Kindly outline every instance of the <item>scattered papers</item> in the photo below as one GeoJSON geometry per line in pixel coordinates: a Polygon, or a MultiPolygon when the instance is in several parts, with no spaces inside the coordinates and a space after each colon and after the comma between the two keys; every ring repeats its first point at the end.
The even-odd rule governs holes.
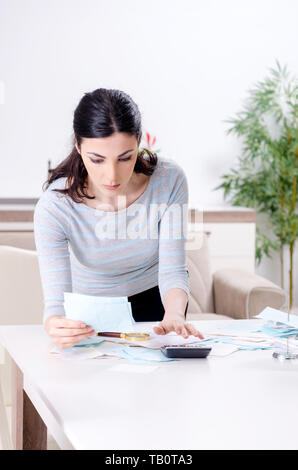
{"type": "MultiPolygon", "coordinates": [[[[222,336],[213,336],[213,337],[205,339],[200,344],[208,346],[211,346],[219,344],[224,344],[234,346],[235,350],[250,350],[267,349],[271,349],[272,340],[268,339],[268,336],[265,341],[264,339],[260,342],[251,341],[250,339],[244,339],[241,337],[234,338],[236,337],[222,336]]],[[[212,350],[210,354],[212,356],[212,350]]]]}
{"type": "Polygon", "coordinates": [[[260,319],[283,323],[289,325],[293,326],[298,328],[298,316],[294,314],[287,315],[289,314],[280,310],[274,309],[270,307],[266,307],[261,313],[256,316],[256,318],[260,318],[260,319]]]}
{"type": "Polygon", "coordinates": [[[202,326],[200,330],[204,335],[209,336],[225,336],[238,338],[242,338],[248,341],[262,341],[267,336],[260,332],[260,328],[264,322],[260,320],[233,320],[229,322],[223,322],[222,326],[218,321],[215,326],[209,325],[206,327],[202,326]]]}
{"type": "Polygon", "coordinates": [[[61,350],[55,346],[51,349],[51,353],[59,353],[62,359],[69,360],[102,359],[112,356],[124,359],[139,365],[148,363],[167,362],[176,360],[180,361],[186,359],[168,358],[159,350],[163,346],[194,344],[199,344],[203,346],[211,346],[212,350],[209,355],[215,357],[225,357],[239,350],[249,351],[275,348],[275,341],[291,337],[292,346],[298,348],[298,340],[294,340],[298,332],[298,316],[291,314],[289,324],[287,313],[267,307],[253,320],[232,320],[228,322],[204,325],[199,329],[205,336],[205,340],[200,340],[196,337],[191,335],[186,339],[174,332],[163,335],[157,335],[154,331],[152,326],[141,325],[137,326],[132,316],[130,304],[125,297],[112,298],[89,296],[79,294],[65,293],[65,309],[67,313],[67,317],[82,321],[91,326],[97,331],[146,332],[150,334],[151,340],[135,342],[118,338],[91,337],[85,342],[78,345],[83,347],[75,347],[65,350],[61,350]],[[96,339],[98,344],[93,344],[96,339]]]}
{"type": "Polygon", "coordinates": [[[103,343],[95,345],[86,345],[85,347],[77,348],[73,347],[61,350],[54,344],[50,349],[50,353],[56,354],[64,360],[82,360],[89,359],[102,358],[110,356],[120,357],[119,352],[123,347],[112,343],[108,343],[104,341],[103,343]]]}
{"type": "MultiPolygon", "coordinates": [[[[289,314],[285,312],[269,307],[267,307],[256,317],[268,321],[261,326],[261,331],[271,337],[277,339],[287,338],[291,337],[293,341],[293,345],[295,345],[296,339],[295,339],[298,335],[298,316],[293,314],[289,314]]],[[[272,346],[275,347],[276,343],[272,346]]]]}
{"type": "Polygon", "coordinates": [[[218,321],[215,326],[209,325],[200,329],[206,338],[204,341],[209,341],[206,345],[216,344],[218,343],[234,345],[239,350],[246,350],[269,349],[271,348],[271,341],[267,334],[261,330],[263,324],[263,320],[233,320],[229,322],[223,322],[222,326],[218,321]]]}
{"type": "MultiPolygon", "coordinates": [[[[145,349],[131,346],[124,346],[120,344],[114,344],[110,342],[106,342],[96,346],[87,346],[83,348],[69,348],[61,351],[57,346],[53,346],[50,351],[51,353],[59,355],[62,360],[76,360],[99,359],[103,359],[110,356],[127,359],[131,362],[134,362],[138,364],[145,364],[149,362],[166,362],[176,360],[185,360],[181,359],[167,358],[161,351],[145,349]]],[[[208,345],[213,346],[209,356],[222,357],[228,356],[238,350],[238,346],[231,344],[217,343],[211,339],[208,345]]]]}
{"type": "Polygon", "coordinates": [[[294,336],[298,335],[298,328],[292,327],[284,323],[278,322],[274,322],[269,320],[266,324],[261,327],[262,331],[267,334],[271,336],[278,337],[283,337],[294,336]]]}
{"type": "Polygon", "coordinates": [[[151,349],[147,349],[131,346],[108,342],[106,342],[93,346],[87,346],[83,348],[68,348],[61,351],[56,345],[51,348],[50,353],[59,354],[63,360],[80,360],[100,358],[107,356],[115,356],[121,358],[127,359],[131,362],[143,363],[150,362],[166,362],[176,360],[172,358],[168,358],[159,350],[151,349]]]}
{"type": "MultiPolygon", "coordinates": [[[[114,338],[104,337],[105,341],[110,342],[114,342],[136,346],[143,348],[154,349],[159,349],[164,346],[180,345],[196,343],[198,342],[198,338],[192,335],[187,338],[183,338],[181,335],[177,335],[175,332],[171,332],[165,335],[157,335],[152,328],[147,328],[146,332],[150,334],[150,339],[143,341],[131,341],[120,338],[114,338]]],[[[138,329],[138,327],[135,328],[138,329]]]]}
{"type": "Polygon", "coordinates": [[[127,358],[129,360],[133,362],[145,361],[162,362],[168,362],[176,360],[175,358],[169,358],[163,354],[160,350],[139,348],[139,347],[127,346],[121,350],[121,357],[127,358]]]}

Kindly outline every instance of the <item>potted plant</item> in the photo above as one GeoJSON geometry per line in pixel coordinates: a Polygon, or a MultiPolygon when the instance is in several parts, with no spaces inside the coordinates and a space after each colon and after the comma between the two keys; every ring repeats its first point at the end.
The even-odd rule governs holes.
{"type": "Polygon", "coordinates": [[[298,168],[298,84],[297,77],[290,75],[286,67],[281,67],[277,60],[276,67],[271,69],[266,79],[257,83],[251,90],[242,110],[236,114],[236,117],[227,121],[231,125],[227,133],[233,133],[243,141],[242,153],[238,158],[237,167],[222,176],[222,183],[214,189],[224,189],[224,198],[229,200],[233,205],[243,205],[254,208],[259,212],[267,215],[271,232],[270,237],[257,226],[256,247],[256,260],[259,265],[263,255],[270,256],[275,249],[280,251],[281,286],[284,287],[284,248],[288,245],[290,257],[289,282],[289,307],[293,307],[293,259],[296,241],[298,237],[298,217],[297,208],[298,192],[297,188],[298,168]]]}

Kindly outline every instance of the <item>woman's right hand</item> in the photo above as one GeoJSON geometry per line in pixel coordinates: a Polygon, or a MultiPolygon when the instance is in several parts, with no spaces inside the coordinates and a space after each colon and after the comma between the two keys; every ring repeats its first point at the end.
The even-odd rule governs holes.
{"type": "Polygon", "coordinates": [[[65,349],[73,346],[77,344],[83,340],[91,336],[95,333],[92,327],[87,326],[84,322],[68,319],[62,316],[50,316],[46,321],[44,326],[47,332],[51,338],[54,343],[61,349],[65,349]]]}

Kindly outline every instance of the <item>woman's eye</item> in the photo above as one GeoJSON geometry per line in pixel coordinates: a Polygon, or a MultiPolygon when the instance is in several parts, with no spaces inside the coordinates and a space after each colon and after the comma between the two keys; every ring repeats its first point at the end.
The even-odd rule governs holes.
{"type": "MultiPolygon", "coordinates": [[[[91,159],[92,162],[96,164],[101,163],[105,160],[97,160],[91,159]]],[[[131,159],[131,157],[126,157],[128,158],[124,158],[120,160],[119,161],[119,162],[124,161],[132,160],[131,159]]]]}

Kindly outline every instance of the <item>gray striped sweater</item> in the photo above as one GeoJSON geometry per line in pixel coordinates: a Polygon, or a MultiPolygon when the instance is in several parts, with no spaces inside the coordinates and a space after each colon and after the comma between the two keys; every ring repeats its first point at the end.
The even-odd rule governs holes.
{"type": "Polygon", "coordinates": [[[131,296],[158,285],[162,300],[166,291],[173,288],[182,288],[189,298],[189,284],[186,264],[185,245],[187,233],[188,187],[184,172],[180,166],[172,160],[158,157],[158,163],[149,179],[149,184],[141,196],[127,208],[117,211],[104,211],[74,202],[69,196],[53,191],[54,188],[65,189],[66,178],[58,178],[42,194],[35,207],[34,216],[34,232],[44,299],[44,321],[51,315],[65,315],[63,304],[65,291],[97,296],[131,296]]]}

